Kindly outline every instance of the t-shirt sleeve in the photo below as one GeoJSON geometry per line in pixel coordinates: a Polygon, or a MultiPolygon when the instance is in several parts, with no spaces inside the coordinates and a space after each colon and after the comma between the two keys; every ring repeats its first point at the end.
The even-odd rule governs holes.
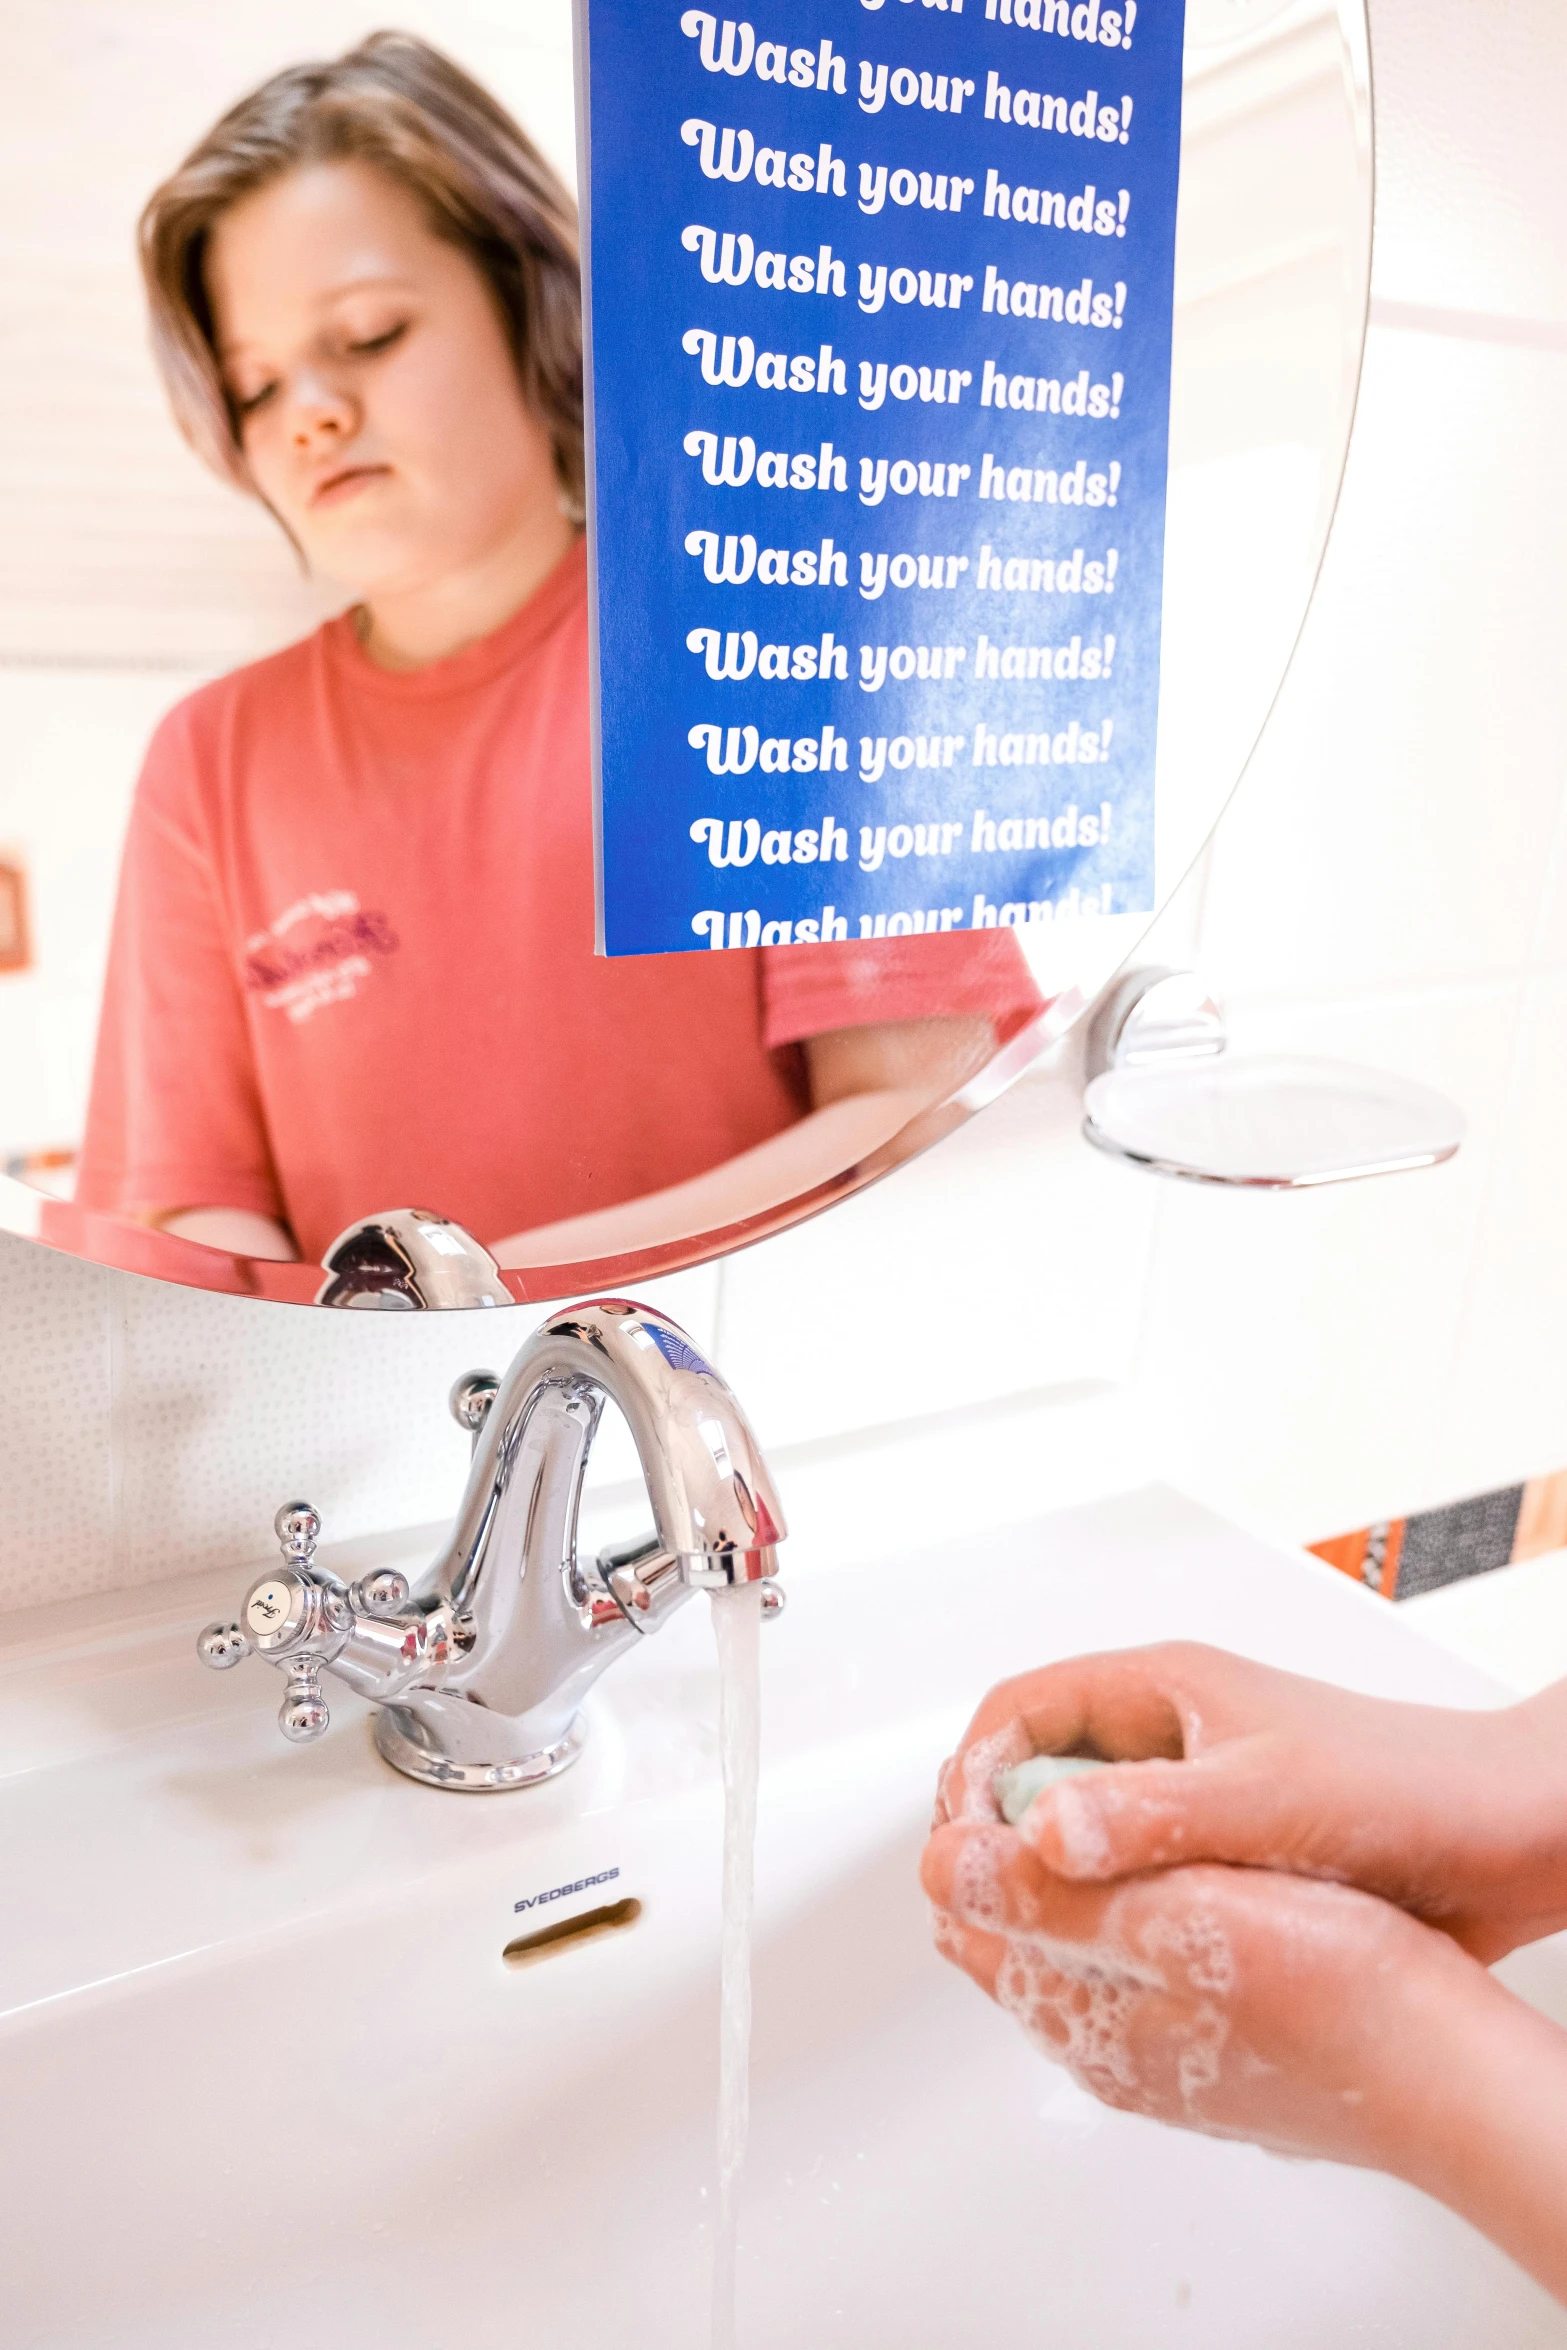
{"type": "Polygon", "coordinates": [[[1006,1042],[1046,1006],[1012,928],[761,950],[763,1042],[772,1049],[841,1028],[921,1018],[984,1015],[992,1020],[999,1044],[1006,1042]]]}
{"type": "Polygon", "coordinates": [[[76,1196],[83,1206],[115,1211],[225,1206],[282,1215],[258,1093],[241,992],[202,806],[201,750],[187,704],[165,718],[151,742],[135,796],[123,855],[76,1196]]]}

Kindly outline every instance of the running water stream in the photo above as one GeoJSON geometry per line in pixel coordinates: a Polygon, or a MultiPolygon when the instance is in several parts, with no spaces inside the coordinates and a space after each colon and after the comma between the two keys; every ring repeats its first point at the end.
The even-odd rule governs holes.
{"type": "Polygon", "coordinates": [[[712,1593],[712,1610],[720,1673],[720,1748],[725,1807],[722,1906],[719,2095],[717,2133],[719,2197],[715,2238],[711,2335],[712,2350],[736,2350],[736,2290],[739,2199],[749,2125],[749,2052],[751,2025],[751,1955],[754,1903],[754,1856],[759,1765],[759,1645],[763,1591],[758,1583],[712,1593]]]}

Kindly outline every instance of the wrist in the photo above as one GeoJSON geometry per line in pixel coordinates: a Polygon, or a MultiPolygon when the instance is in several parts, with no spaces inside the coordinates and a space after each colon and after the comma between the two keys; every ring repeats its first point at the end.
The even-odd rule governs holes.
{"type": "Polygon", "coordinates": [[[1505,1767],[1515,1775],[1515,1802],[1523,1817],[1531,1851],[1538,1867],[1554,1870],[1556,1887],[1563,1906],[1567,1909],[1567,1681],[1505,1709],[1495,1717],[1505,1767]]]}
{"type": "Polygon", "coordinates": [[[1471,1943],[1488,1963],[1510,1948],[1567,1926],[1567,1686],[1566,1682],[1488,1717],[1484,1747],[1476,1759],[1489,1795],[1477,1823],[1483,1847],[1472,1858],[1481,1876],[1494,1886],[1508,1931],[1495,1937],[1490,1948],[1471,1943]]]}
{"type": "Polygon", "coordinates": [[[1567,2034],[1506,1989],[1478,1964],[1455,1955],[1457,1965],[1430,1969],[1401,2003],[1401,2029],[1390,2062],[1388,2169],[1454,2210],[1501,2247],[1559,2297],[1567,2298],[1567,2034]]]}

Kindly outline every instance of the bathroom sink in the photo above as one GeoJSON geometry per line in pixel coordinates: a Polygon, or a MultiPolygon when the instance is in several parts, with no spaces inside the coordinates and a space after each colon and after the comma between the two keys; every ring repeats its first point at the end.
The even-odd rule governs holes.
{"type": "MultiPolygon", "coordinates": [[[[4,2340],[42,2350],[701,2350],[711,2261],[719,1848],[715,1674],[703,1600],[602,1684],[583,1762],[547,1787],[488,1799],[448,1795],[396,1778],[373,1754],[363,1710],[347,1700],[318,1748],[287,1749],[274,1729],[274,1675],[200,1676],[188,1640],[214,1594],[202,1589],[142,1625],[0,1659],[0,1708],[25,1692],[33,1735],[0,1760],[0,1852],[10,1912],[0,1954],[0,2206],[6,2216],[4,2340]],[[641,1915],[508,1963],[505,1946],[561,1922],[634,1903],[641,1915]]],[[[978,2350],[990,2341],[1060,2350],[1523,2349],[1567,2343],[1567,2316],[1459,2221],[1392,2180],[1188,2137],[1096,2106],[933,1954],[915,1872],[936,1768],[985,1685],[1007,1671],[1076,1650],[1185,1633],[1388,1694],[1483,1706],[1500,1693],[1348,1582],[1158,1490],[1037,1521],[970,1550],[820,1569],[786,1553],[791,1609],[766,1635],[752,2147],[741,2232],[741,2343],[759,2350],[978,2350]]],[[[1549,1943],[1511,1963],[1519,1988],[1567,2017],[1567,1952],[1549,1943]]]]}

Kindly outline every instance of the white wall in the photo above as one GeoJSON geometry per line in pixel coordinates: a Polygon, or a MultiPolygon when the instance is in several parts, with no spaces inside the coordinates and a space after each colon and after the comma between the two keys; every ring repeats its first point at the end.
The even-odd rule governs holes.
{"type": "Polygon", "coordinates": [[[304,634],[341,597],[307,583],[270,518],[208,477],[174,432],[146,347],[133,227],[146,196],[239,94],[290,61],[340,52],[389,18],[470,63],[531,125],[543,149],[570,177],[574,143],[569,0],[404,0],[384,16],[361,0],[269,0],[265,8],[216,7],[208,0],[55,0],[5,11],[0,79],[0,280],[6,289],[6,366],[0,373],[0,659],[81,668],[99,661],[220,670],[304,634]]]}
{"type": "Polygon", "coordinates": [[[144,746],[163,713],[204,681],[203,672],[150,667],[96,668],[76,672],[67,680],[48,665],[0,664],[0,847],[16,855],[28,874],[34,965],[0,980],[0,1156],[76,1147],[83,1130],[122,843],[144,746]]]}
{"type": "MultiPolygon", "coordinates": [[[[1567,223],[1549,94],[1567,67],[1567,21],[1555,0],[1481,11],[1462,0],[1371,0],[1381,180],[1373,316],[1359,424],[1320,598],[1267,740],[1196,884],[1165,925],[1173,949],[1193,937],[1230,1006],[1236,1041],[1344,1053],[1439,1084],[1470,1112],[1470,1141],[1448,1169],[1286,1199],[1164,1187],[1092,1155],[1077,1139],[1073,1049],[940,1151],[832,1217],[668,1288],[669,1303],[717,1353],[778,1455],[799,1534],[848,1524],[867,1542],[938,1532],[1157,1470],[1301,1538],[1567,1463],[1567,1263],[1556,1212],[1567,1134],[1567,668],[1559,652],[1567,523],[1567,223]]],[[[0,1608],[257,1556],[276,1502],[304,1489],[343,1535],[441,1515],[461,1482],[462,1447],[441,1417],[449,1377],[524,1333],[533,1309],[464,1323],[325,1316],[158,1289],[0,1242],[0,1608]]]]}
{"type": "Polygon", "coordinates": [[[1567,1463],[1567,1265],[1558,1206],[1567,1129],[1567,664],[1561,653],[1567,532],[1567,206],[1552,102],[1567,67],[1567,17],[1553,0],[1479,11],[1451,0],[1372,0],[1379,184],[1372,319],[1355,441],[1316,609],[1261,755],[1216,838],[1200,931],[1205,964],[1229,994],[1237,1039],[1360,1055],[1444,1087],[1470,1112],[1470,1141],[1449,1169],[1285,1202],[1163,1190],[1138,1373],[1193,1481],[1230,1492],[1291,1532],[1322,1533],[1567,1463]]]}

